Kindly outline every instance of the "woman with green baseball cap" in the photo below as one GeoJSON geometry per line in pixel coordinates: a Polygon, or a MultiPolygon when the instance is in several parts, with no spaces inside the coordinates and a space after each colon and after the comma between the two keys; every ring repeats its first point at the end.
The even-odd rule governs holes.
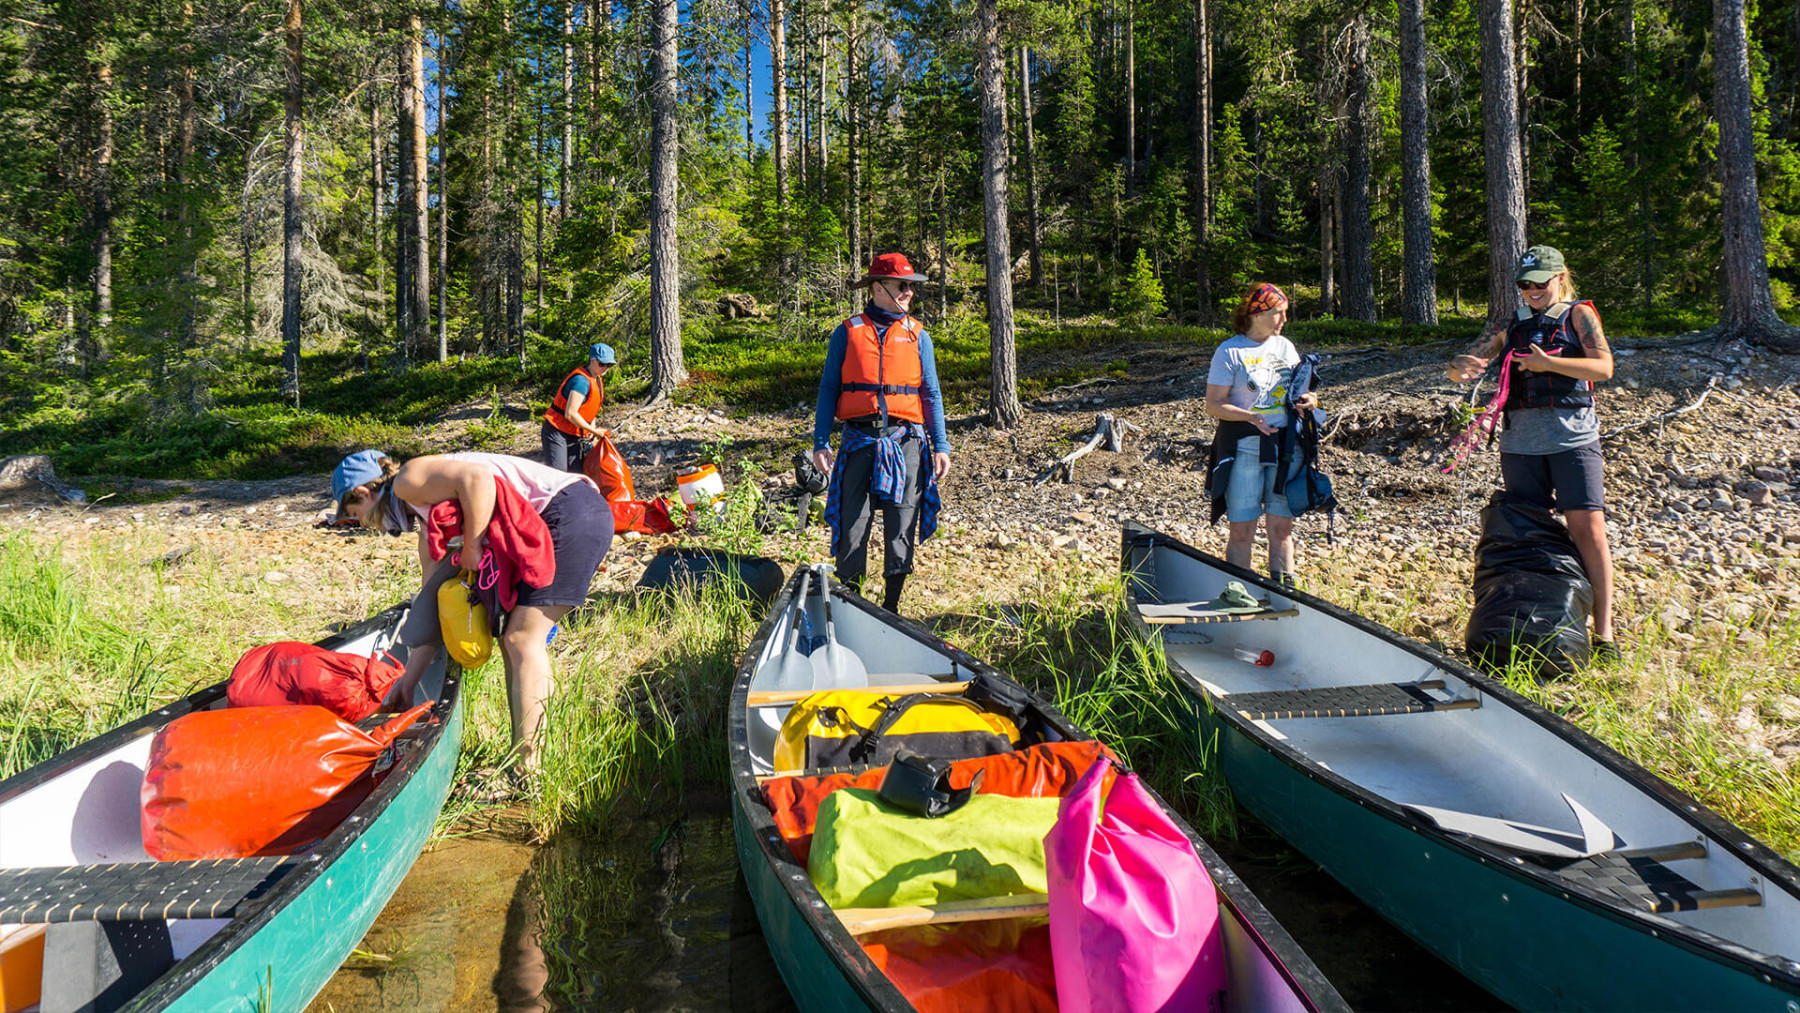
{"type": "Polygon", "coordinates": [[[546,465],[561,471],[581,472],[587,440],[596,439],[605,431],[594,424],[603,399],[603,376],[616,362],[615,353],[609,345],[596,342],[590,346],[588,361],[570,373],[558,387],[550,407],[544,415],[540,435],[546,465]]]}
{"type": "Polygon", "coordinates": [[[1605,521],[1603,466],[1594,396],[1595,384],[1613,376],[1613,358],[1593,303],[1577,299],[1563,255],[1555,247],[1533,246],[1522,254],[1514,277],[1524,303],[1508,322],[1490,322],[1474,345],[1453,360],[1446,371],[1453,382],[1476,380],[1496,355],[1504,355],[1500,387],[1503,413],[1499,437],[1503,485],[1511,496],[1563,514],[1593,589],[1593,650],[1596,661],[1611,662],[1620,658],[1612,626],[1613,570],[1605,521]]]}

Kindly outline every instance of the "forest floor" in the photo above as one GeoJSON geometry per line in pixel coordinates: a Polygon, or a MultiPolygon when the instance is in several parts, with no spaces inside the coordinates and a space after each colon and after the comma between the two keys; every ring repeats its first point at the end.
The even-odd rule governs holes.
{"type": "MultiPolygon", "coordinates": [[[[1618,339],[1618,372],[1600,399],[1618,593],[1616,616],[1627,664],[1523,690],[1794,855],[1800,855],[1800,503],[1800,358],[1767,357],[1741,346],[1618,339]]],[[[942,529],[922,550],[901,611],[922,618],[992,612],[1053,581],[1104,582],[1116,568],[1119,522],[1134,519],[1222,555],[1225,528],[1207,525],[1200,471],[1213,425],[1201,411],[1209,346],[1133,346],[1119,370],[1120,347],[1065,348],[1021,365],[1029,375],[1101,375],[1029,400],[1024,421],[1009,434],[983,428],[975,405],[950,405],[954,468],[943,486],[942,529]],[[1119,453],[1099,449],[1075,462],[1070,480],[1034,481],[1058,457],[1087,440],[1101,411],[1136,426],[1119,453]]],[[[1322,404],[1332,414],[1322,460],[1343,505],[1329,541],[1324,518],[1304,517],[1297,527],[1301,586],[1425,642],[1461,645],[1481,506],[1498,483],[1498,454],[1480,450],[1452,476],[1437,471],[1467,390],[1448,385],[1442,369],[1460,343],[1326,350],[1322,404]]],[[[109,540],[145,557],[192,548],[216,557],[236,581],[275,605],[241,637],[316,639],[320,629],[282,629],[283,616],[357,618],[384,604],[414,561],[410,542],[314,524],[327,499],[324,474],[269,481],[161,481],[62,476],[108,498],[73,506],[37,485],[0,492],[0,524],[69,553],[109,540]]],[[[634,470],[640,496],[673,489],[676,468],[722,456],[728,481],[750,481],[776,502],[793,488],[789,461],[811,430],[810,409],[738,414],[729,407],[610,405],[604,414],[634,470]]],[[[789,564],[827,558],[821,527],[800,533],[733,532],[731,547],[755,549],[789,564]]],[[[616,542],[595,591],[625,592],[668,537],[625,537],[616,542]]],[[[427,444],[456,450],[469,420],[492,415],[491,401],[452,412],[424,433],[427,444]]],[[[513,438],[483,447],[536,455],[538,426],[523,403],[506,403],[513,438]]],[[[179,566],[168,566],[165,583],[180,584],[179,566]]]]}

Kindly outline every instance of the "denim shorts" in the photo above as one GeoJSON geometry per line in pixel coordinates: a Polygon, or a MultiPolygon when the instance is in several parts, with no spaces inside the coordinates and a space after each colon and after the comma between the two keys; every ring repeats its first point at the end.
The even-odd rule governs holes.
{"type": "Polygon", "coordinates": [[[1233,523],[1253,522],[1265,514],[1290,518],[1295,516],[1288,504],[1284,490],[1277,491],[1277,463],[1263,464],[1260,457],[1261,436],[1246,436],[1239,441],[1226,491],[1226,519],[1233,523]]]}

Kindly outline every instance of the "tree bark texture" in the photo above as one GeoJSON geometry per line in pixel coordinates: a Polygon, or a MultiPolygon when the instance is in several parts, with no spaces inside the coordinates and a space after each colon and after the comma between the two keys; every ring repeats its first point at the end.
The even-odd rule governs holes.
{"type": "Polygon", "coordinates": [[[1136,192],[1137,171],[1136,120],[1135,112],[1136,96],[1135,30],[1135,5],[1133,0],[1127,0],[1125,43],[1125,64],[1126,164],[1125,195],[1128,200],[1134,197],[1136,192]]]}
{"type": "Polygon", "coordinates": [[[1344,127],[1345,148],[1344,187],[1341,204],[1344,240],[1344,315],[1350,318],[1373,323],[1377,318],[1373,270],[1373,228],[1370,199],[1372,135],[1377,127],[1371,96],[1370,40],[1367,14],[1358,13],[1350,22],[1346,72],[1347,120],[1344,127]]]}
{"type": "Polygon", "coordinates": [[[409,267],[407,278],[406,319],[402,322],[408,361],[425,356],[429,333],[430,271],[428,192],[428,156],[423,52],[424,30],[420,17],[415,13],[408,17],[402,84],[402,158],[401,171],[403,183],[402,211],[406,224],[404,240],[408,247],[405,259],[409,267]]]}
{"type": "Polygon", "coordinates": [[[439,233],[436,280],[438,362],[444,362],[448,360],[447,293],[449,230],[449,196],[446,173],[448,164],[446,146],[448,115],[445,82],[448,72],[448,57],[445,33],[440,29],[438,36],[436,81],[437,101],[439,115],[437,136],[439,216],[439,233]]]}
{"type": "Polygon", "coordinates": [[[1210,0],[1193,0],[1195,63],[1195,91],[1194,122],[1190,131],[1193,149],[1193,223],[1196,247],[1195,279],[1197,307],[1200,325],[1210,325],[1215,318],[1210,272],[1210,227],[1212,215],[1211,179],[1212,65],[1210,22],[1210,0]]]}
{"type": "MultiPolygon", "coordinates": [[[[370,170],[371,192],[370,210],[371,218],[371,257],[374,273],[374,290],[373,339],[379,340],[385,329],[386,319],[386,254],[382,221],[386,189],[384,139],[381,111],[380,89],[377,80],[370,81],[370,170]]],[[[368,345],[364,344],[363,367],[368,368],[368,345]]]]}
{"type": "Polygon", "coordinates": [[[650,177],[651,199],[650,224],[650,307],[651,401],[667,398],[687,377],[683,356],[679,310],[680,276],[677,245],[678,99],[678,0],[653,0],[653,33],[651,100],[652,126],[650,177]]]}
{"type": "MultiPolygon", "coordinates": [[[[96,67],[94,102],[97,115],[97,140],[94,169],[94,314],[96,327],[101,334],[110,328],[113,314],[113,193],[114,121],[110,105],[114,81],[110,62],[100,62],[96,67]]],[[[98,354],[97,342],[90,342],[90,347],[83,349],[82,375],[86,375],[88,365],[98,354]]]]}
{"type": "Polygon", "coordinates": [[[1004,55],[1000,38],[998,0],[980,0],[978,7],[978,82],[982,129],[982,171],[986,240],[986,279],[991,360],[989,425],[1004,430],[1016,425],[1024,413],[1017,394],[1017,367],[1012,298],[1010,241],[1008,229],[1008,165],[1004,55]]]}
{"type": "Polygon", "coordinates": [[[1023,164],[1026,188],[1027,212],[1027,239],[1030,256],[1029,262],[1030,272],[1028,284],[1034,288],[1042,288],[1043,281],[1036,153],[1033,121],[1034,115],[1031,85],[1031,61],[1029,48],[1022,45],[1019,50],[1020,113],[1023,143],[1023,164]]]}
{"type": "Polygon", "coordinates": [[[282,330],[283,344],[281,393],[299,407],[300,375],[303,227],[301,197],[305,128],[303,116],[304,58],[303,0],[289,0],[284,24],[286,49],[285,72],[286,85],[284,114],[285,128],[283,219],[283,303],[282,330]]]}
{"type": "Polygon", "coordinates": [[[1718,168],[1721,184],[1725,305],[1718,331],[1720,338],[1739,338],[1786,352],[1800,352],[1800,330],[1784,323],[1776,313],[1771,292],[1756,173],[1745,0],[1713,0],[1714,71],[1714,114],[1719,126],[1718,168]]]}
{"type": "Polygon", "coordinates": [[[1519,257],[1526,247],[1524,181],[1519,139],[1518,93],[1516,84],[1511,0],[1480,0],[1484,149],[1489,236],[1488,321],[1502,325],[1518,304],[1513,274],[1519,257]]]}
{"type": "Polygon", "coordinates": [[[562,33],[561,92],[562,98],[561,135],[558,170],[557,209],[557,221],[567,218],[571,206],[570,181],[573,164],[574,132],[573,128],[575,81],[574,69],[575,31],[574,0],[563,0],[562,21],[562,33]]]}
{"type": "Polygon", "coordinates": [[[1438,322],[1433,245],[1427,83],[1424,18],[1424,0],[1399,0],[1400,88],[1403,274],[1401,318],[1405,324],[1434,325],[1438,322]]]}
{"type": "Polygon", "coordinates": [[[851,267],[858,276],[862,273],[863,265],[860,170],[859,133],[862,98],[862,59],[857,4],[852,0],[848,6],[848,26],[846,38],[846,72],[847,78],[846,113],[846,215],[851,267]]]}
{"type": "Polygon", "coordinates": [[[787,232],[788,182],[788,100],[786,84],[787,62],[785,0],[770,0],[770,49],[773,127],[772,149],[774,164],[777,216],[779,220],[779,233],[783,243],[780,272],[784,278],[788,273],[788,260],[785,244],[787,232]]]}

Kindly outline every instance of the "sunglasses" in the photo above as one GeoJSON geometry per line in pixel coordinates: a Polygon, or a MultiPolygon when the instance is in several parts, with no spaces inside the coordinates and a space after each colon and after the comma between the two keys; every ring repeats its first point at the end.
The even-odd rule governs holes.
{"type": "Polygon", "coordinates": [[[883,284],[893,287],[896,291],[903,292],[913,292],[917,288],[916,283],[907,281],[901,282],[883,282],[883,284]]]}
{"type": "Polygon", "coordinates": [[[1533,282],[1521,280],[1516,283],[1519,290],[1524,291],[1532,291],[1545,289],[1549,286],[1549,281],[1541,282],[1533,282]]]}

